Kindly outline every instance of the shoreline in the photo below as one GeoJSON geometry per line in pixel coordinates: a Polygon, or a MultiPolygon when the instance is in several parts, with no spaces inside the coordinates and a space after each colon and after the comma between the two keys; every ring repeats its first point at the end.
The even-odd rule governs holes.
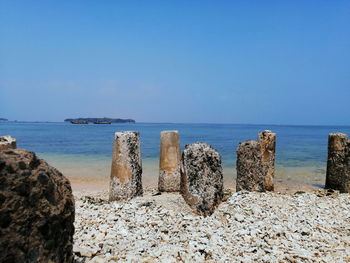
{"type": "MultiPolygon", "coordinates": [[[[74,192],[84,192],[88,194],[90,192],[94,193],[102,191],[108,191],[109,185],[111,166],[111,158],[104,156],[93,157],[57,155],[49,155],[40,153],[38,158],[42,158],[62,172],[70,181],[74,192]]],[[[313,192],[324,188],[326,173],[326,164],[315,163],[313,166],[284,166],[276,164],[275,171],[275,192],[288,193],[292,193],[300,191],[307,192],[313,192]]],[[[144,158],[142,163],[143,169],[142,181],[144,189],[152,188],[156,188],[158,184],[158,172],[159,160],[156,158],[144,158]]],[[[236,169],[234,165],[231,166],[223,165],[224,181],[224,187],[235,191],[236,169]]]]}
{"type": "MultiPolygon", "coordinates": [[[[88,158],[87,160],[83,159],[73,161],[67,158],[59,159],[51,157],[47,158],[44,154],[39,156],[62,172],[71,182],[74,191],[83,192],[91,191],[94,192],[108,190],[109,187],[111,160],[99,159],[95,160],[88,158]]],[[[321,165],[296,167],[294,166],[287,167],[276,165],[275,180],[275,192],[292,192],[303,191],[308,192],[324,188],[326,167],[321,165]]],[[[142,179],[144,188],[155,188],[158,184],[158,161],[155,159],[143,161],[143,172],[142,179]]],[[[235,166],[223,166],[224,184],[224,188],[235,189],[236,170],[235,166]]]]}
{"type": "MultiPolygon", "coordinates": [[[[70,177],[66,176],[69,180],[72,186],[73,194],[79,194],[83,193],[90,194],[95,194],[100,192],[109,191],[109,178],[91,178],[80,176],[81,177],[76,176],[70,177]]],[[[282,184],[276,181],[275,186],[275,190],[272,192],[285,194],[286,193],[305,192],[312,193],[320,190],[324,190],[324,187],[319,186],[307,185],[292,185],[282,184]]],[[[158,176],[151,177],[143,177],[143,182],[142,180],[144,190],[157,189],[158,181],[158,176]]],[[[230,183],[224,182],[224,188],[230,190],[234,193],[236,187],[235,183],[230,183]]]]}

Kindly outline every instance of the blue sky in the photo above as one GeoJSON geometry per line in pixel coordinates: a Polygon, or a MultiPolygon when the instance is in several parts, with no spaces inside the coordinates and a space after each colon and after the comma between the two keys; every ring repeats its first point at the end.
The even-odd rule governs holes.
{"type": "Polygon", "coordinates": [[[61,121],[69,117],[110,117],[133,118],[137,121],[156,122],[256,123],[277,124],[341,124],[350,125],[350,1],[97,1],[35,1],[0,0],[0,117],[21,120],[61,121]]]}

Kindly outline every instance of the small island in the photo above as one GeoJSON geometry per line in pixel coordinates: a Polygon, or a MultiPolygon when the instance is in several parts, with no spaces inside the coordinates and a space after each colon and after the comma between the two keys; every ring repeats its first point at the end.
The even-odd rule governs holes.
{"type": "Polygon", "coordinates": [[[63,120],[66,122],[70,122],[74,124],[86,124],[91,123],[98,124],[102,124],[121,123],[136,123],[135,120],[131,119],[124,119],[116,118],[116,119],[104,117],[105,118],[70,118],[63,120]]]}
{"type": "Polygon", "coordinates": [[[0,122],[7,122],[9,120],[5,118],[0,118],[0,122]]]}

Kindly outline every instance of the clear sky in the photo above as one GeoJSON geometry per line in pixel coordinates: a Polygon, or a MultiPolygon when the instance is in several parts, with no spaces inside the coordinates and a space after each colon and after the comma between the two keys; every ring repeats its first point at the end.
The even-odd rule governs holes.
{"type": "Polygon", "coordinates": [[[0,0],[0,116],[13,120],[61,121],[69,117],[100,117],[133,118],[137,121],[158,122],[254,123],[279,124],[341,124],[350,125],[350,1],[166,1],[91,1],[87,0],[35,1],[0,0]]]}

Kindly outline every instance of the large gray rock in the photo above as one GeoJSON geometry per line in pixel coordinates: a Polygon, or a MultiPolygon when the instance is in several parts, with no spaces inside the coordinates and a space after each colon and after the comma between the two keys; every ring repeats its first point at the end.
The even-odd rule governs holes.
{"type": "Polygon", "coordinates": [[[114,147],[112,159],[109,198],[111,201],[116,200],[128,200],[132,198],[143,194],[142,183],[142,164],[140,146],[140,137],[138,132],[130,131],[126,131],[124,132],[119,132],[115,133],[114,147]]]}
{"type": "Polygon", "coordinates": [[[223,197],[223,173],[221,163],[221,155],[207,143],[194,143],[189,145],[186,145],[182,155],[181,172],[181,193],[184,199],[191,208],[198,214],[206,216],[211,215],[220,203],[223,197]]]}
{"type": "Polygon", "coordinates": [[[338,133],[330,133],[328,139],[328,156],[327,165],[326,182],[325,186],[326,188],[338,190],[345,193],[350,193],[350,141],[346,134],[338,133]]]}
{"type": "Polygon", "coordinates": [[[16,149],[16,139],[10,136],[0,136],[0,151],[5,150],[12,149],[16,149]]]}
{"type": "Polygon", "coordinates": [[[37,158],[35,154],[24,150],[16,149],[0,151],[0,262],[50,262],[55,263],[68,262],[72,262],[73,258],[72,250],[74,229],[74,199],[69,181],[57,170],[49,165],[44,161],[37,158]]]}
{"type": "Polygon", "coordinates": [[[263,167],[264,165],[264,170],[265,190],[268,191],[273,191],[274,189],[275,164],[275,162],[276,134],[271,132],[270,130],[266,130],[264,131],[259,133],[258,140],[259,145],[260,143],[260,147],[262,162],[263,167]]]}
{"type": "Polygon", "coordinates": [[[159,175],[158,188],[160,192],[175,192],[180,190],[180,165],[181,159],[180,146],[179,135],[178,131],[162,131],[160,137],[160,150],[159,171],[159,175]]]}

